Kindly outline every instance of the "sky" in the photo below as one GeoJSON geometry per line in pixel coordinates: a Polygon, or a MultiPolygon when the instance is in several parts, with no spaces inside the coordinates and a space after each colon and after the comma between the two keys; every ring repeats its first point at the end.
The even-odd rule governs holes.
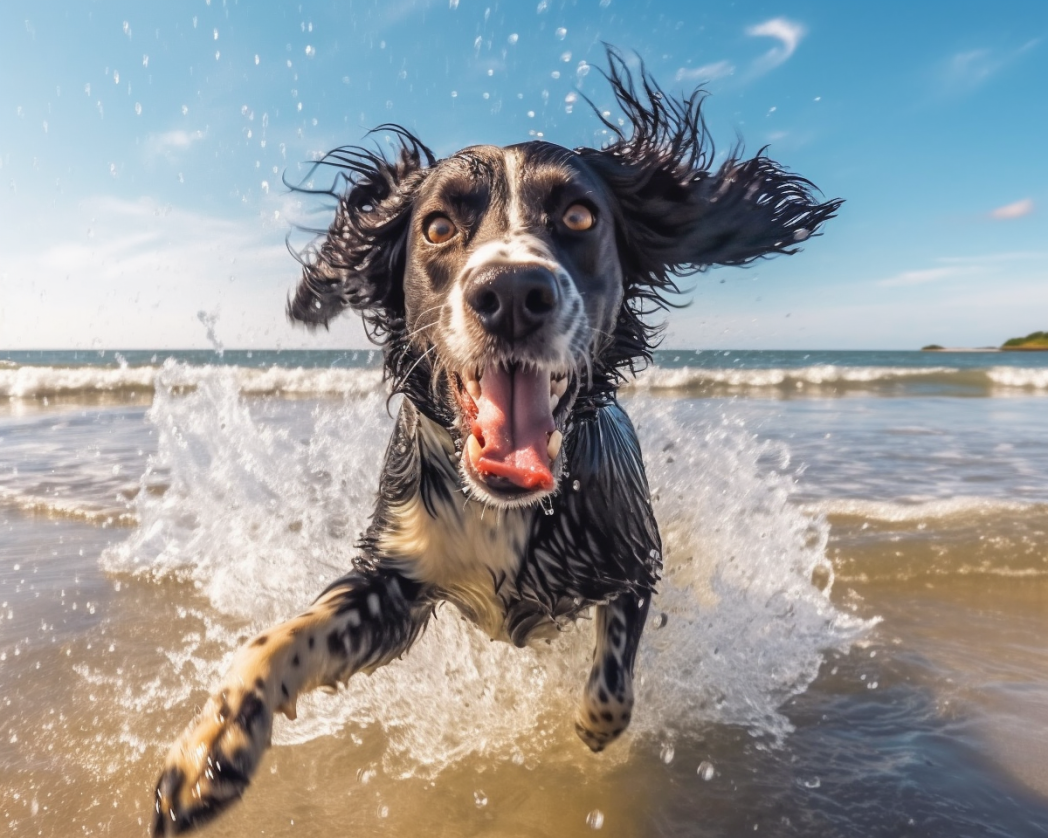
{"type": "Polygon", "coordinates": [[[607,135],[580,95],[615,110],[602,74],[605,42],[633,52],[669,94],[707,89],[706,119],[721,155],[740,138],[751,155],[765,145],[771,157],[847,203],[799,255],[700,274],[685,281],[687,307],[669,314],[666,347],[765,349],[912,349],[933,342],[950,346],[998,345],[1010,337],[1048,328],[1048,2],[777,2],[576,0],[363,0],[300,3],[218,0],[160,3],[4,0],[0,22],[0,349],[239,347],[364,347],[367,339],[352,315],[315,334],[286,322],[283,305],[299,271],[284,242],[293,225],[327,227],[331,208],[288,191],[282,181],[300,182],[315,157],[339,145],[389,142],[377,125],[394,121],[409,128],[441,156],[478,143],[510,144],[539,136],[565,146],[600,145],[607,135]]]}

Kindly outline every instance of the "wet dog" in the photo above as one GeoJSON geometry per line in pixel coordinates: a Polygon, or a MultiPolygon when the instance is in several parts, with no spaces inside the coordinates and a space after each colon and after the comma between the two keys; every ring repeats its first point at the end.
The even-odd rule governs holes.
{"type": "Polygon", "coordinates": [[[439,602],[449,601],[489,636],[519,645],[552,636],[587,610],[595,609],[596,648],[574,722],[580,738],[596,752],[615,740],[631,722],[634,658],[660,570],[662,550],[636,434],[615,395],[619,384],[649,359],[659,328],[648,319],[677,288],[673,276],[717,265],[743,265],[763,256],[792,252],[838,209],[840,201],[816,202],[811,185],[761,154],[746,160],[732,154],[714,170],[712,147],[700,114],[701,91],[679,100],[666,96],[643,70],[633,77],[621,57],[611,50],[607,78],[625,116],[624,126],[600,116],[613,136],[607,147],[570,149],[544,142],[470,147],[440,161],[404,128],[385,126],[400,142],[392,159],[362,148],[339,148],[322,161],[336,170],[336,216],[325,237],[304,254],[302,280],[287,310],[294,321],[323,325],[348,307],[361,315],[372,339],[383,347],[386,378],[403,399],[381,473],[377,505],[350,572],[333,583],[304,613],[248,641],[200,714],[169,751],[156,791],[154,833],[180,832],[207,821],[242,795],[270,740],[274,713],[294,719],[298,695],[384,665],[408,651],[439,602]]]}

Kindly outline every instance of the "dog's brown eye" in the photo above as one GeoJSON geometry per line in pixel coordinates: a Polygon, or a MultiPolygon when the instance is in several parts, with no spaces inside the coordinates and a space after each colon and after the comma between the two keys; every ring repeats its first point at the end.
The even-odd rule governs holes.
{"type": "Polygon", "coordinates": [[[568,229],[573,231],[580,232],[591,229],[595,223],[595,218],[593,212],[586,206],[582,204],[573,204],[566,211],[563,216],[563,222],[568,229]]]}
{"type": "Polygon", "coordinates": [[[441,244],[449,240],[457,233],[457,229],[450,219],[445,216],[437,215],[427,222],[425,230],[425,236],[428,241],[435,244],[441,244]]]}

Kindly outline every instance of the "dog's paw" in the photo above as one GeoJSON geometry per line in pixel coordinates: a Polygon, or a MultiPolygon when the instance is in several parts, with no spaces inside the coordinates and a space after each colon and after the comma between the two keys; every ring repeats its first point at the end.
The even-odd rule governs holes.
{"type": "Polygon", "coordinates": [[[242,796],[270,740],[273,715],[266,703],[261,683],[251,687],[227,688],[210,698],[201,712],[170,750],[156,788],[153,832],[155,836],[175,835],[191,830],[211,820],[242,796]]]}
{"type": "Polygon", "coordinates": [[[595,753],[601,752],[605,747],[618,738],[623,729],[613,730],[595,730],[586,726],[580,721],[576,721],[575,726],[576,733],[583,742],[595,753]]]}
{"type": "Polygon", "coordinates": [[[632,706],[632,701],[611,706],[607,703],[595,706],[588,703],[581,707],[575,719],[575,730],[580,739],[594,752],[599,752],[620,737],[629,725],[632,706]]]}

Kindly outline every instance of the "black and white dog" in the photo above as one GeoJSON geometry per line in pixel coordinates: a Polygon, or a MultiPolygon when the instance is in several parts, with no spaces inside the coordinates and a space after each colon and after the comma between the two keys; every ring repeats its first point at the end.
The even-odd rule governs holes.
{"type": "Polygon", "coordinates": [[[383,466],[376,509],[350,573],[332,584],[306,612],[255,637],[238,652],[231,669],[194,722],[170,749],[156,792],[155,834],[183,831],[206,821],[242,795],[269,742],[275,712],[294,718],[299,694],[383,665],[407,652],[440,601],[449,601],[490,636],[520,645],[553,635],[588,609],[595,608],[596,648],[575,721],[578,735],[596,752],[617,738],[631,721],[633,662],[661,565],[661,545],[636,434],[615,396],[620,382],[648,359],[659,330],[645,319],[676,289],[673,275],[717,265],[741,265],[763,256],[791,252],[837,210],[840,201],[816,203],[809,184],[761,154],[745,161],[732,156],[712,171],[713,150],[700,114],[701,91],[679,101],[665,95],[643,70],[635,80],[618,54],[610,51],[608,77],[629,129],[602,117],[614,140],[604,149],[567,149],[546,142],[470,147],[440,161],[408,131],[388,125],[401,144],[394,160],[361,148],[336,149],[323,163],[338,167],[336,217],[323,241],[311,250],[288,314],[298,322],[325,324],[348,306],[362,315],[371,337],[383,347],[386,376],[403,401],[383,466]]]}

